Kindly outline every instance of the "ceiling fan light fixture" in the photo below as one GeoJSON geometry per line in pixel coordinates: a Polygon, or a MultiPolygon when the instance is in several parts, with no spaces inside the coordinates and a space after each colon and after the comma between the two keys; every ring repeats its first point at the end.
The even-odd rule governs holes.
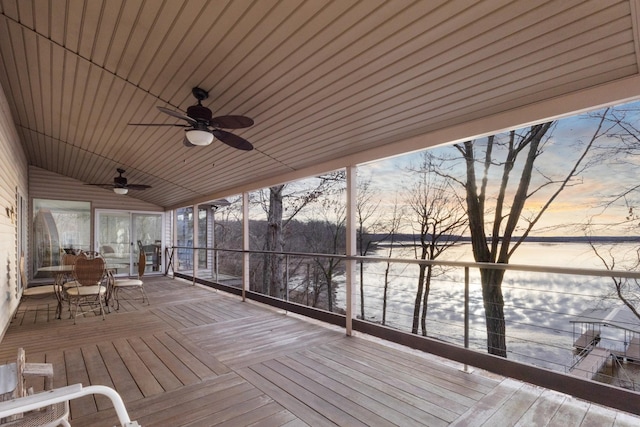
{"type": "Polygon", "coordinates": [[[195,129],[186,131],[186,137],[189,142],[194,145],[201,146],[207,146],[213,142],[214,136],[211,132],[195,129]]]}
{"type": "Polygon", "coordinates": [[[125,195],[128,193],[128,189],[126,188],[117,187],[113,188],[114,193],[121,195],[125,195]]]}

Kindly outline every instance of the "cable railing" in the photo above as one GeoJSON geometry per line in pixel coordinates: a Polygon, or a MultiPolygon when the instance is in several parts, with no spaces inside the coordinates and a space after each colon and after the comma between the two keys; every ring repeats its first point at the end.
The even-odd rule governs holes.
{"type": "Polygon", "coordinates": [[[204,284],[221,286],[237,290],[242,290],[243,255],[249,253],[249,288],[245,291],[267,298],[262,301],[276,305],[281,301],[343,316],[346,312],[346,270],[348,261],[355,261],[354,281],[355,293],[352,318],[367,324],[366,328],[378,326],[483,353],[487,353],[487,326],[486,309],[481,282],[480,269],[505,270],[501,286],[504,304],[506,359],[632,390],[640,390],[640,322],[615,294],[612,278],[635,283],[640,277],[640,272],[634,271],[574,268],[515,264],[500,264],[454,261],[434,261],[411,259],[290,252],[246,251],[230,249],[194,248],[198,251],[207,251],[207,263],[193,270],[193,248],[173,247],[192,261],[170,265],[175,274],[204,284]],[[418,279],[421,266],[433,268],[425,311],[425,294],[418,295],[418,279]],[[578,343],[588,332],[597,329],[598,333],[583,346],[578,343]]]}

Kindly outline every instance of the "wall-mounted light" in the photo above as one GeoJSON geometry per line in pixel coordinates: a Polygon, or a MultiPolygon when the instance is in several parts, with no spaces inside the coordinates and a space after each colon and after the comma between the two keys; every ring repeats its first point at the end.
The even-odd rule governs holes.
{"type": "Polygon", "coordinates": [[[9,207],[11,208],[7,207],[6,206],[6,210],[7,216],[10,220],[13,225],[15,222],[15,211],[13,206],[9,207]]]}

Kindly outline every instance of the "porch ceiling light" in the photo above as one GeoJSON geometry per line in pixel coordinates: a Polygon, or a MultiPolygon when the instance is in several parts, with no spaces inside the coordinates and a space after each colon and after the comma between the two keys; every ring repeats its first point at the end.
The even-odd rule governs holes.
{"type": "Polygon", "coordinates": [[[195,129],[186,131],[186,137],[189,142],[194,145],[201,146],[205,146],[210,144],[213,142],[214,136],[211,132],[195,129]]]}
{"type": "Polygon", "coordinates": [[[118,187],[114,187],[113,189],[114,193],[121,195],[125,195],[128,193],[128,189],[126,188],[118,187]]]}

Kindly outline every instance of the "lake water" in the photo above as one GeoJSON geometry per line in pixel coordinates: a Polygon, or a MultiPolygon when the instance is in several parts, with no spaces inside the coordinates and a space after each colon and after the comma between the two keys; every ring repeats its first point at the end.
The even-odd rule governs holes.
{"type": "MultiPolygon", "coordinates": [[[[506,271],[503,283],[507,329],[508,357],[517,360],[565,372],[574,361],[573,343],[581,327],[574,327],[570,320],[588,308],[621,306],[619,301],[613,294],[614,288],[612,278],[601,277],[506,271]]],[[[427,330],[429,336],[462,345],[464,334],[464,270],[454,267],[443,272],[433,279],[428,305],[427,330]]],[[[511,258],[511,264],[537,265],[592,269],[605,269],[602,263],[587,243],[524,243],[511,258]]],[[[411,330],[418,269],[417,265],[395,264],[390,266],[386,319],[386,325],[406,331],[411,330]]],[[[365,319],[378,322],[382,321],[382,308],[385,262],[365,263],[365,319]]],[[[486,349],[486,331],[478,270],[470,271],[470,347],[482,350],[486,349]]],[[[614,245],[602,245],[603,252],[614,254],[617,269],[624,270],[623,265],[632,261],[636,255],[637,242],[614,245]]],[[[461,244],[448,250],[439,260],[458,261],[473,261],[470,244],[461,244]]],[[[604,332],[601,345],[612,349],[623,349],[625,334],[618,330],[604,332]]],[[[395,246],[391,258],[415,258],[413,246],[400,247],[395,246]]],[[[378,257],[389,257],[389,247],[379,247],[376,252],[367,255],[378,257]]],[[[344,307],[344,290],[341,286],[337,298],[338,306],[344,307]]],[[[358,316],[360,311],[358,298],[358,316]]]]}

